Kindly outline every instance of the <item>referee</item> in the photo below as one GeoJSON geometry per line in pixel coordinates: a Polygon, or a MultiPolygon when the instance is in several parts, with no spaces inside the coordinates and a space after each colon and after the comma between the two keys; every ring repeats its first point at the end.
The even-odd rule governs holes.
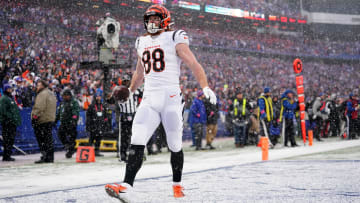
{"type": "MultiPolygon", "coordinates": [[[[117,104],[119,115],[119,139],[120,147],[118,145],[118,151],[120,154],[120,161],[128,162],[127,161],[127,152],[130,146],[131,134],[132,125],[135,114],[140,96],[140,91],[136,90],[134,93],[126,102],[120,103],[117,104]]],[[[131,77],[129,74],[125,74],[122,78],[122,85],[129,87],[130,85],[131,77]]]]}

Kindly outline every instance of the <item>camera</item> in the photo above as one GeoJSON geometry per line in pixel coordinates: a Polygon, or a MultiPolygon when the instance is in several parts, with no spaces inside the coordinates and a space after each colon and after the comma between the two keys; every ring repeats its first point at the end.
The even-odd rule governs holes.
{"type": "Polygon", "coordinates": [[[114,19],[108,16],[107,16],[97,21],[96,25],[98,25],[97,33],[98,45],[99,47],[106,46],[103,48],[116,49],[117,49],[119,45],[119,37],[120,27],[120,23],[114,19]]]}

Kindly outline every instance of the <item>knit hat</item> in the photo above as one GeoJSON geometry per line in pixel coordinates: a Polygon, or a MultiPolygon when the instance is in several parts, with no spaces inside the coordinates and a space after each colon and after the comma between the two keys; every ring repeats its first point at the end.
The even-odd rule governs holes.
{"type": "Polygon", "coordinates": [[[72,93],[70,89],[65,89],[62,94],[64,96],[72,96],[72,93]]]}
{"type": "Polygon", "coordinates": [[[265,87],[264,89],[264,93],[269,93],[271,89],[269,88],[271,87],[265,87]]]}
{"type": "Polygon", "coordinates": [[[295,94],[294,91],[293,91],[289,89],[288,89],[283,93],[286,95],[290,93],[295,94]]]}
{"type": "Polygon", "coordinates": [[[5,93],[8,89],[12,88],[10,84],[4,84],[3,89],[5,93]]]}

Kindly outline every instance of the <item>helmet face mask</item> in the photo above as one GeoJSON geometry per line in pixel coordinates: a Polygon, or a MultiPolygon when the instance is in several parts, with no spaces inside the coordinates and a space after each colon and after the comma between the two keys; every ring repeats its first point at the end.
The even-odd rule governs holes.
{"type": "Polygon", "coordinates": [[[148,33],[154,34],[164,29],[160,28],[161,21],[162,21],[160,16],[156,15],[151,15],[149,16],[148,16],[144,23],[145,23],[146,27],[148,33]],[[152,17],[158,17],[158,19],[153,20],[149,19],[152,17]],[[160,21],[156,23],[154,21],[160,21]]]}
{"type": "Polygon", "coordinates": [[[146,11],[144,15],[144,26],[146,31],[151,34],[155,34],[163,30],[164,30],[168,29],[171,24],[171,19],[170,12],[164,7],[160,5],[151,5],[146,11]],[[150,22],[149,23],[150,16],[157,16],[160,18],[160,22],[159,25],[154,24],[156,23],[150,22]]]}

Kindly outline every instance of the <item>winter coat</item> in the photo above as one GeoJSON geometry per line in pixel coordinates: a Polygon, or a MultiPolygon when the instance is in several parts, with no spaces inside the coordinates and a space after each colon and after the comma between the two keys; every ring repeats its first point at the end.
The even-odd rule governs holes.
{"type": "Polygon", "coordinates": [[[22,96],[22,101],[23,107],[31,107],[33,103],[33,99],[34,93],[31,86],[29,86],[24,89],[24,94],[22,96]]]}
{"type": "Polygon", "coordinates": [[[7,95],[6,94],[2,96],[0,100],[0,123],[3,125],[11,124],[16,126],[20,126],[21,124],[21,118],[18,106],[17,105],[14,100],[7,95]]]}
{"type": "Polygon", "coordinates": [[[281,111],[282,115],[280,115],[280,121],[282,121],[282,118],[287,119],[291,119],[295,118],[295,111],[298,106],[298,104],[297,102],[289,101],[291,100],[287,97],[283,97],[285,98],[282,98],[282,106],[281,111]]]}
{"type": "Polygon", "coordinates": [[[273,112],[272,101],[271,97],[261,96],[260,96],[258,100],[258,104],[259,108],[260,118],[270,122],[271,121],[272,121],[274,116],[273,112]]]}
{"type": "Polygon", "coordinates": [[[251,106],[249,105],[249,101],[245,98],[241,99],[243,100],[234,99],[234,100],[230,107],[230,112],[232,116],[233,120],[234,123],[236,124],[245,123],[248,119],[251,113],[250,110],[251,110],[251,106]]]}
{"type": "Polygon", "coordinates": [[[31,114],[31,118],[34,118],[34,116],[38,117],[37,122],[39,124],[51,122],[54,122],[56,117],[56,97],[55,97],[53,92],[52,92],[47,88],[42,89],[37,95],[35,99],[35,103],[32,110],[31,114]]]}
{"type": "Polygon", "coordinates": [[[194,124],[195,123],[199,123],[206,124],[207,119],[206,116],[207,116],[205,106],[203,101],[197,98],[196,97],[193,101],[192,105],[190,108],[190,117],[191,117],[190,121],[191,121],[190,125],[194,124]]]}
{"type": "Polygon", "coordinates": [[[324,120],[325,120],[329,117],[328,116],[325,111],[325,105],[323,101],[322,102],[320,97],[317,97],[313,104],[312,108],[313,112],[313,114],[314,116],[322,118],[324,120]]]}
{"type": "Polygon", "coordinates": [[[249,124],[249,133],[253,133],[257,134],[260,133],[260,124],[257,116],[258,114],[258,108],[254,109],[254,110],[253,114],[250,115],[249,120],[250,121],[249,124]]]}
{"type": "Polygon", "coordinates": [[[347,107],[346,112],[347,116],[351,119],[357,119],[358,117],[358,110],[354,109],[359,106],[359,101],[357,100],[351,99],[347,101],[347,107]]]}
{"type": "Polygon", "coordinates": [[[59,106],[58,105],[56,116],[56,122],[59,121],[61,126],[69,126],[73,127],[74,125],[77,126],[77,122],[79,118],[80,107],[79,106],[78,102],[73,98],[72,97],[70,101],[67,101],[63,100],[59,106]]]}
{"type": "Polygon", "coordinates": [[[207,116],[207,124],[217,124],[217,123],[219,116],[219,108],[218,103],[214,105],[215,104],[211,104],[209,100],[207,98],[204,102],[205,107],[207,116]]]}
{"type": "Polygon", "coordinates": [[[108,107],[104,104],[96,104],[96,101],[93,101],[93,102],[89,107],[86,113],[86,129],[88,132],[95,133],[103,134],[103,133],[108,131],[109,129],[109,125],[110,115],[106,112],[108,111],[108,107]]]}

